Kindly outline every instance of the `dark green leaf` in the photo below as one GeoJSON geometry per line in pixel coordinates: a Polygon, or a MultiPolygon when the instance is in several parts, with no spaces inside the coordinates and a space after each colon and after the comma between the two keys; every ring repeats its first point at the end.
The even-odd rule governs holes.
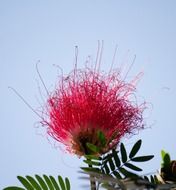
{"type": "Polygon", "coordinates": [[[140,148],[142,143],[142,140],[138,140],[134,145],[129,155],[129,158],[132,158],[136,155],[140,148]]]}
{"type": "Polygon", "coordinates": [[[115,162],[116,167],[119,167],[121,163],[119,158],[118,153],[117,151],[113,149],[113,155],[115,162]]]}
{"type": "Polygon", "coordinates": [[[137,175],[136,174],[129,171],[124,168],[119,168],[119,170],[125,177],[126,178],[130,178],[137,177],[137,175]]]}
{"type": "Polygon", "coordinates": [[[84,160],[85,163],[90,165],[93,166],[100,166],[101,164],[101,163],[89,160],[84,160]]]}
{"type": "Polygon", "coordinates": [[[153,155],[150,155],[146,156],[141,156],[130,159],[135,162],[143,162],[151,160],[154,156],[153,155]]]}
{"type": "Polygon", "coordinates": [[[106,144],[106,138],[103,132],[102,131],[98,131],[97,134],[98,137],[100,141],[102,146],[104,147],[106,144]]]}
{"type": "Polygon", "coordinates": [[[98,153],[100,149],[98,149],[100,148],[90,143],[86,143],[87,148],[94,153],[98,153]]]}
{"type": "Polygon", "coordinates": [[[42,188],[42,190],[48,190],[48,188],[45,182],[39,175],[35,175],[36,178],[42,188]]]}
{"type": "Polygon", "coordinates": [[[121,155],[122,159],[122,161],[124,164],[127,160],[127,155],[125,147],[123,143],[121,143],[120,148],[121,155]]]}
{"type": "Polygon", "coordinates": [[[104,164],[104,168],[107,175],[108,174],[110,173],[110,170],[107,164],[104,164]]]}
{"type": "Polygon", "coordinates": [[[21,176],[17,176],[18,179],[27,190],[34,190],[34,189],[30,183],[23,177],[21,176]]]}
{"type": "Polygon", "coordinates": [[[81,167],[82,170],[86,172],[100,172],[99,168],[85,167],[81,167]]]}
{"type": "Polygon", "coordinates": [[[171,162],[170,155],[167,153],[164,155],[163,162],[164,167],[169,167],[171,162]]]}
{"type": "Polygon", "coordinates": [[[121,174],[120,176],[119,172],[115,171],[113,171],[113,175],[118,179],[122,179],[121,174]]]}
{"type": "Polygon", "coordinates": [[[66,176],[65,181],[65,182],[67,190],[70,190],[71,186],[70,188],[70,183],[68,178],[66,176]]]}
{"type": "Polygon", "coordinates": [[[13,186],[9,187],[7,187],[2,190],[26,190],[24,188],[13,186]]]}
{"type": "Polygon", "coordinates": [[[107,155],[103,157],[103,162],[106,163],[109,159],[113,157],[113,154],[112,153],[108,153],[107,155]]]}
{"type": "Polygon", "coordinates": [[[85,155],[84,157],[91,160],[102,160],[102,158],[98,156],[94,155],[85,155]]]}
{"type": "Polygon", "coordinates": [[[109,164],[112,172],[113,171],[115,170],[115,166],[113,160],[111,159],[109,159],[109,164]]]}
{"type": "Polygon", "coordinates": [[[149,178],[146,176],[144,176],[144,179],[148,181],[149,181],[149,178]]]}
{"type": "Polygon", "coordinates": [[[63,180],[61,176],[58,176],[58,180],[62,190],[66,190],[66,188],[63,180]]]}
{"type": "Polygon", "coordinates": [[[32,185],[34,189],[38,190],[42,190],[40,186],[33,177],[29,176],[26,176],[26,178],[32,185]]]}
{"type": "Polygon", "coordinates": [[[49,189],[50,190],[54,190],[54,187],[49,177],[45,175],[43,175],[44,178],[47,185],[48,185],[49,189]]]}
{"type": "Polygon", "coordinates": [[[131,169],[131,170],[138,171],[142,171],[142,169],[130,163],[125,163],[125,166],[131,169]]]}
{"type": "Polygon", "coordinates": [[[50,179],[55,189],[56,190],[60,190],[59,186],[54,177],[53,176],[49,176],[50,179]]]}
{"type": "Polygon", "coordinates": [[[154,177],[151,175],[150,178],[151,183],[155,183],[154,177]]]}

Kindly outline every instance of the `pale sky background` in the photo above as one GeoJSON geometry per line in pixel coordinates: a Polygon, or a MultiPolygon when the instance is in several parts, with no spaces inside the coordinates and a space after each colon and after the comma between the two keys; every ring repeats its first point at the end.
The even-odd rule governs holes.
{"type": "Polygon", "coordinates": [[[129,139],[124,139],[124,143],[131,147],[130,143],[134,143],[138,139],[143,138],[143,144],[140,154],[154,154],[155,158],[151,161],[142,165],[144,169],[144,173],[155,172],[160,166],[160,150],[164,149],[170,153],[173,159],[176,159],[176,123],[175,119],[176,115],[176,87],[175,83],[176,75],[176,1],[172,0],[86,0],[27,0],[0,0],[0,107],[0,117],[1,121],[0,136],[0,189],[9,185],[19,185],[16,175],[26,175],[43,174],[68,176],[71,182],[73,190],[77,189],[81,189],[80,184],[85,183],[78,180],[79,173],[77,172],[82,164],[80,159],[75,156],[64,153],[58,149],[54,148],[53,143],[49,143],[46,137],[38,135],[39,131],[35,127],[39,119],[13,92],[8,89],[8,85],[14,87],[28,102],[32,106],[36,109],[40,106],[36,98],[37,96],[40,100],[40,95],[38,87],[39,78],[38,78],[35,67],[37,60],[40,60],[40,71],[48,89],[52,89],[57,80],[57,68],[52,65],[55,64],[61,66],[65,73],[69,72],[72,68],[74,60],[74,48],[77,44],[79,48],[79,64],[82,68],[88,55],[96,56],[97,40],[104,40],[104,52],[102,66],[106,71],[109,66],[113,55],[115,45],[118,44],[117,58],[116,63],[117,67],[123,62],[130,64],[135,54],[137,58],[129,76],[133,76],[142,70],[145,74],[137,87],[139,96],[151,104],[146,119],[148,129],[142,131],[137,135],[129,139]]]}

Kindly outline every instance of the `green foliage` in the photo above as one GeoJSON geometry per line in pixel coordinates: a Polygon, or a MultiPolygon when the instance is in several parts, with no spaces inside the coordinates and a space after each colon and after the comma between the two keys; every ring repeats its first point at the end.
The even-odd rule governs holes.
{"type": "Polygon", "coordinates": [[[153,155],[150,155],[146,156],[142,156],[136,157],[131,159],[131,161],[138,162],[143,162],[151,160],[154,156],[153,155]]]}
{"type": "MultiPolygon", "coordinates": [[[[88,155],[85,156],[86,160],[83,161],[87,164],[88,164],[88,167],[80,168],[84,171],[88,173],[99,174],[99,176],[105,175],[108,176],[112,177],[114,179],[120,180],[129,178],[132,179],[139,179],[140,177],[139,172],[143,171],[140,167],[136,166],[136,162],[145,162],[150,160],[154,157],[153,155],[149,155],[139,156],[137,155],[141,147],[142,141],[143,140],[138,140],[133,146],[131,150],[128,155],[125,147],[123,143],[120,144],[119,150],[113,149],[109,152],[102,156],[88,155]]],[[[107,186],[111,185],[107,182],[106,183],[102,182],[103,186],[109,187],[107,186]]],[[[151,179],[152,183],[154,180],[152,177],[151,179]]],[[[101,137],[102,135],[99,134],[101,137]]]]}
{"type": "Polygon", "coordinates": [[[128,155],[125,147],[123,143],[120,144],[120,151],[114,150],[106,155],[103,159],[102,168],[105,168],[106,166],[105,173],[108,174],[106,171],[108,171],[109,168],[109,174],[115,175],[114,176],[114,177],[119,178],[129,178],[127,177],[133,178],[137,176],[136,172],[141,172],[142,170],[142,169],[134,164],[134,162],[144,162],[148,161],[153,158],[153,155],[143,156],[139,156],[135,157],[139,150],[141,146],[142,141],[140,140],[135,143],[130,152],[129,155],[128,155]]]}
{"type": "Polygon", "coordinates": [[[107,141],[105,136],[103,132],[102,131],[98,131],[97,135],[99,140],[100,140],[101,145],[103,148],[106,144],[106,140],[107,141]]]}
{"type": "Polygon", "coordinates": [[[169,153],[168,153],[163,150],[161,151],[162,163],[162,167],[166,167],[166,168],[170,166],[171,160],[169,153]]]}
{"type": "Polygon", "coordinates": [[[52,176],[43,175],[41,178],[39,175],[35,175],[35,177],[27,176],[23,177],[21,176],[17,176],[18,180],[20,181],[23,186],[23,188],[21,187],[12,186],[4,188],[3,190],[70,190],[70,183],[68,178],[65,178],[65,180],[60,176],[58,176],[58,180],[57,180],[52,176]]]}
{"type": "Polygon", "coordinates": [[[157,177],[156,175],[151,175],[149,176],[144,176],[144,179],[149,182],[153,184],[160,184],[160,182],[157,177]]]}
{"type": "Polygon", "coordinates": [[[90,152],[93,154],[95,154],[99,152],[100,148],[96,146],[95,145],[90,143],[86,143],[87,148],[89,151],[90,152]]]}
{"type": "Polygon", "coordinates": [[[127,153],[125,147],[123,143],[121,143],[120,147],[120,151],[123,164],[124,163],[127,161],[127,153]]]}
{"type": "Polygon", "coordinates": [[[107,143],[106,137],[105,136],[103,132],[99,130],[97,133],[98,142],[99,146],[97,146],[89,142],[86,143],[86,150],[87,154],[91,155],[95,155],[99,154],[103,150],[107,143]]]}

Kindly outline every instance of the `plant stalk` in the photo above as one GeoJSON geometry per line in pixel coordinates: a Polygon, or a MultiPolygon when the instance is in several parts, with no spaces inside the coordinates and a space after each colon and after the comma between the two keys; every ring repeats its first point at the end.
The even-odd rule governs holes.
{"type": "MultiPolygon", "coordinates": [[[[90,174],[90,184],[91,190],[96,190],[96,183],[93,176],[90,174]]],[[[92,168],[92,165],[89,164],[89,166],[88,164],[89,168],[92,168]]]]}

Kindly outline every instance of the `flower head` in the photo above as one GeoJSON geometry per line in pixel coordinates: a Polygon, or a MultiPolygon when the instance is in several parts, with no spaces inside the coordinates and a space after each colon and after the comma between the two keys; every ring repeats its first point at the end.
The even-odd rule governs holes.
{"type": "Polygon", "coordinates": [[[131,134],[136,130],[143,128],[143,120],[142,113],[145,106],[137,105],[134,101],[130,100],[130,96],[135,92],[135,86],[132,81],[130,84],[122,80],[119,72],[102,73],[98,70],[85,67],[84,69],[80,70],[76,68],[66,77],[62,76],[58,82],[54,91],[54,92],[49,95],[46,108],[46,112],[49,117],[44,119],[43,123],[47,125],[48,134],[61,143],[63,143],[68,151],[81,156],[90,153],[87,147],[87,142],[99,148],[98,153],[102,154],[108,151],[118,144],[121,138],[127,134],[131,134]],[[102,144],[99,134],[103,135],[104,143],[102,144]]]}

